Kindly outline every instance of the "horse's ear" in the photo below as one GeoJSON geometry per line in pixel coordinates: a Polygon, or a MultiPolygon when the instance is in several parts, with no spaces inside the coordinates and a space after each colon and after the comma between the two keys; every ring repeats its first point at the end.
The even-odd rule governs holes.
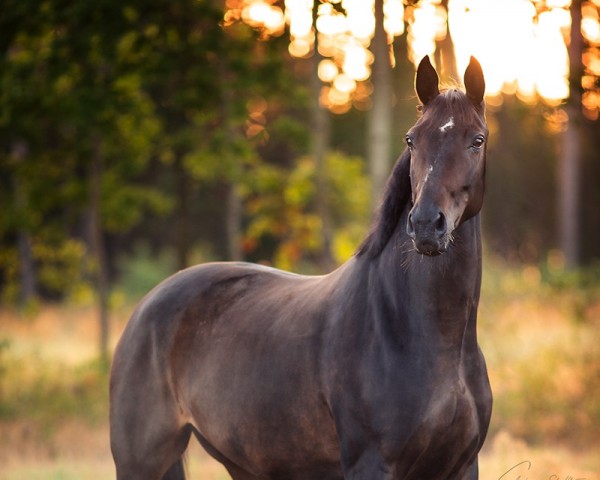
{"type": "Polygon", "coordinates": [[[418,66],[415,83],[415,88],[418,96],[423,105],[427,105],[432,99],[439,95],[439,78],[436,71],[432,65],[428,56],[425,56],[421,61],[418,66]]]}
{"type": "Polygon", "coordinates": [[[485,91],[485,82],[482,69],[480,63],[472,55],[470,58],[470,62],[464,74],[464,82],[467,95],[475,105],[479,105],[482,103],[485,91]]]}

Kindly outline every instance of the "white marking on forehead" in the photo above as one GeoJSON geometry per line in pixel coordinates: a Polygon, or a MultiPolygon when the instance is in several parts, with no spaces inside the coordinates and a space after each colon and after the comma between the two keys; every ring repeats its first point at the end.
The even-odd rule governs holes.
{"type": "Polygon", "coordinates": [[[454,126],[454,121],[453,117],[450,117],[446,123],[442,126],[439,128],[440,132],[445,133],[446,131],[454,126]]]}

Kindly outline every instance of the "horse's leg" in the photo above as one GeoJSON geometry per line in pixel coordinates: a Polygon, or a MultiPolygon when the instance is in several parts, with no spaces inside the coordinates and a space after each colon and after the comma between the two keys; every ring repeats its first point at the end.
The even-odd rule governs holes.
{"type": "Polygon", "coordinates": [[[170,474],[174,479],[180,476],[173,473],[181,470],[173,467],[180,461],[189,441],[191,430],[188,426],[180,426],[162,421],[155,415],[149,415],[143,419],[139,418],[116,423],[111,420],[111,448],[117,471],[117,480],[161,480],[168,470],[170,474]]]}
{"type": "Polygon", "coordinates": [[[476,457],[472,464],[468,467],[467,471],[464,476],[464,480],[477,480],[479,479],[478,458],[476,457]]]}
{"type": "MultiPolygon", "coordinates": [[[[128,358],[119,366],[118,370],[113,369],[111,380],[110,430],[111,448],[117,471],[117,480],[160,480],[170,468],[179,461],[187,446],[192,429],[182,416],[164,373],[154,371],[150,368],[135,368],[135,363],[128,358]]],[[[169,471],[170,476],[179,469],[175,468],[169,471]]]]}

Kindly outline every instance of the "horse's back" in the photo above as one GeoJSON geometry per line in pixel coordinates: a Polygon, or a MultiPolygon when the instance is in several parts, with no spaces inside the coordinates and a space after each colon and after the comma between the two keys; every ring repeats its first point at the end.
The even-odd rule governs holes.
{"type": "Polygon", "coordinates": [[[159,284],[144,297],[137,307],[128,323],[119,343],[145,339],[151,333],[159,334],[165,342],[179,328],[183,317],[189,323],[191,315],[195,315],[199,324],[209,318],[213,320],[217,318],[234,303],[246,297],[262,285],[277,284],[282,282],[293,283],[309,278],[254,264],[226,262],[215,262],[194,266],[176,273],[159,284]]]}

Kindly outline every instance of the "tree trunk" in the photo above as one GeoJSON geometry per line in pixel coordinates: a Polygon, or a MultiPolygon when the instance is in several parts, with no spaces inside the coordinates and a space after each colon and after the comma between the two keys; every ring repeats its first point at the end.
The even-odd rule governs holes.
{"type": "Polygon", "coordinates": [[[37,295],[35,271],[33,256],[31,246],[31,237],[26,230],[20,229],[18,233],[17,244],[18,242],[19,272],[20,281],[19,300],[20,307],[26,307],[37,295]]]}
{"type": "Polygon", "coordinates": [[[243,203],[235,181],[230,181],[228,186],[226,212],[226,229],[228,250],[227,252],[229,261],[243,261],[243,254],[241,246],[241,225],[243,209],[243,203]]]}
{"type": "Polygon", "coordinates": [[[374,207],[378,205],[390,167],[392,111],[392,80],[387,35],[384,29],[384,23],[383,0],[375,0],[375,32],[371,47],[374,58],[372,81],[374,88],[372,99],[373,104],[368,119],[368,158],[372,188],[372,195],[371,200],[374,207]]]}
{"type": "MultiPolygon", "coordinates": [[[[228,167],[229,176],[225,180],[227,184],[226,222],[227,259],[231,261],[243,261],[243,253],[241,245],[242,233],[243,205],[239,187],[243,171],[242,159],[236,158],[234,151],[225,151],[224,156],[224,161],[229,163],[228,167]]],[[[241,135],[235,123],[235,102],[233,80],[233,75],[230,69],[226,58],[222,58],[218,65],[219,75],[222,81],[221,96],[221,112],[223,127],[228,137],[234,145],[241,135]]]]}
{"type": "MultiPolygon", "coordinates": [[[[319,263],[322,271],[329,271],[336,267],[332,251],[333,235],[333,229],[328,196],[329,189],[326,166],[326,156],[328,151],[330,136],[330,115],[328,110],[320,105],[321,82],[318,76],[318,66],[322,58],[318,52],[318,36],[315,40],[315,52],[311,59],[312,65],[310,76],[311,114],[312,119],[310,127],[311,139],[311,155],[315,162],[316,186],[316,209],[321,222],[320,242],[321,246],[319,257],[319,263]]],[[[316,7],[318,1],[315,5],[314,16],[316,20],[316,7]]]]}
{"type": "Polygon", "coordinates": [[[446,10],[447,19],[446,24],[447,28],[447,32],[445,37],[437,42],[435,56],[436,64],[439,70],[441,82],[451,85],[460,85],[462,82],[456,66],[456,60],[453,42],[449,26],[449,11],[448,4],[449,0],[442,0],[441,5],[446,10]]]}
{"type": "Polygon", "coordinates": [[[560,246],[565,258],[565,264],[567,268],[574,268],[580,265],[580,245],[579,190],[581,164],[580,131],[583,120],[581,109],[581,80],[583,72],[582,56],[583,50],[583,38],[581,32],[581,0],[573,0],[570,9],[572,19],[569,50],[570,70],[569,76],[570,94],[566,110],[568,117],[568,122],[562,137],[562,146],[559,159],[558,180],[559,204],[559,232],[560,246]]]}
{"type": "Polygon", "coordinates": [[[91,162],[90,177],[90,201],[89,230],[91,254],[94,264],[94,277],[96,289],[99,321],[99,347],[100,359],[104,362],[108,361],[110,327],[109,322],[109,284],[108,267],[102,227],[102,216],[101,212],[102,192],[103,160],[103,151],[102,138],[97,136],[94,143],[91,162]]]}
{"type": "MultiPolygon", "coordinates": [[[[19,278],[20,282],[19,297],[19,303],[23,308],[36,297],[37,293],[34,261],[31,246],[31,236],[29,232],[29,225],[21,225],[18,230],[17,236],[18,252],[19,278]]],[[[16,174],[14,178],[15,204],[18,217],[22,219],[28,218],[27,211],[29,207],[28,202],[28,193],[26,189],[26,185],[22,182],[20,175],[16,174]]],[[[25,160],[28,150],[27,143],[18,141],[12,145],[11,152],[15,162],[18,165],[22,164],[25,160]]]]}
{"type": "Polygon", "coordinates": [[[180,270],[189,267],[190,245],[189,225],[190,221],[189,209],[190,197],[190,182],[186,171],[184,167],[181,153],[177,151],[174,165],[177,189],[176,195],[175,228],[175,241],[177,268],[180,270]]]}

